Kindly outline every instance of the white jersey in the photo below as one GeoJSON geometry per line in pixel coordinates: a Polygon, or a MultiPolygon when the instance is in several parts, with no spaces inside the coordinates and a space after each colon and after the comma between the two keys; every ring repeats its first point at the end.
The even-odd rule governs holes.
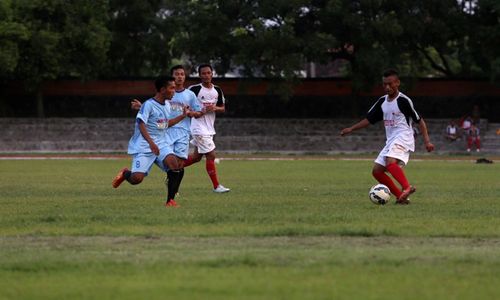
{"type": "MultiPolygon", "coordinates": [[[[190,90],[194,92],[204,109],[208,106],[224,106],[225,100],[222,90],[218,86],[214,85],[210,88],[205,88],[202,84],[198,84],[189,87],[190,90]]],[[[214,126],[215,122],[215,112],[209,112],[198,118],[192,118],[190,130],[192,135],[215,135],[215,130],[214,126]]]]}
{"type": "Polygon", "coordinates": [[[382,97],[369,109],[367,116],[368,121],[372,124],[383,120],[386,133],[386,144],[390,144],[395,143],[400,145],[411,151],[415,151],[415,143],[412,126],[412,120],[417,123],[420,123],[421,118],[416,111],[410,98],[400,92],[397,97],[389,102],[388,95],[382,97]]]}

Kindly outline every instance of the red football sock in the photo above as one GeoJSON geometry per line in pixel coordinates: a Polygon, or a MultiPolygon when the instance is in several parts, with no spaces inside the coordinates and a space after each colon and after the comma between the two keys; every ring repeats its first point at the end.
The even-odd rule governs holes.
{"type": "Polygon", "coordinates": [[[387,164],[386,168],[396,181],[398,181],[401,185],[403,190],[407,189],[410,185],[406,177],[402,168],[396,163],[392,163],[388,165],[387,164]]]}
{"type": "Polygon", "coordinates": [[[215,160],[212,160],[206,159],[206,169],[209,176],[213,184],[215,190],[219,184],[217,177],[216,169],[215,164],[215,160]]]}
{"type": "Polygon", "coordinates": [[[384,172],[373,172],[372,174],[378,182],[387,186],[390,190],[393,195],[398,199],[400,196],[402,192],[396,185],[390,177],[384,172]]]}
{"type": "Polygon", "coordinates": [[[193,156],[191,155],[189,155],[187,159],[184,162],[184,167],[187,167],[193,164],[194,163],[193,156]]]}

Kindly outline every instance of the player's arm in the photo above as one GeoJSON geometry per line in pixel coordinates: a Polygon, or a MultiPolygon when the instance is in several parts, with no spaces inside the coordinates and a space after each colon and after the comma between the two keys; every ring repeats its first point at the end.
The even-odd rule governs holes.
{"type": "Polygon", "coordinates": [[[201,87],[198,85],[194,86],[190,86],[188,89],[193,92],[193,95],[190,101],[191,106],[189,108],[190,110],[187,116],[193,118],[198,118],[202,117],[205,113],[205,112],[200,101],[198,100],[197,95],[200,91],[201,87]]]}
{"type": "Polygon", "coordinates": [[[382,103],[383,103],[385,98],[381,96],[369,110],[365,118],[350,127],[345,128],[341,130],[340,135],[343,136],[347,135],[353,132],[354,131],[367,127],[371,124],[375,124],[377,122],[382,120],[383,118],[382,103]]]}
{"type": "Polygon", "coordinates": [[[189,117],[199,118],[203,116],[205,114],[201,111],[194,111],[190,110],[187,115],[189,117]]]}
{"type": "Polygon", "coordinates": [[[419,125],[420,130],[422,134],[425,146],[428,152],[430,152],[434,150],[434,145],[430,142],[430,138],[428,132],[426,124],[423,118],[420,118],[419,125]]]}
{"type": "Polygon", "coordinates": [[[134,110],[140,110],[140,109],[142,105],[142,104],[138,99],[134,99],[130,102],[131,106],[131,109],[134,110]]]}
{"type": "Polygon", "coordinates": [[[341,130],[340,135],[343,136],[347,135],[353,132],[354,131],[367,127],[371,124],[369,120],[366,118],[362,120],[355,124],[350,127],[345,128],[341,130]]]}
{"type": "Polygon", "coordinates": [[[155,155],[159,155],[159,149],[157,145],[154,142],[148,132],[145,124],[141,119],[137,119],[137,122],[139,122],[139,126],[138,124],[139,130],[140,132],[143,137],[148,143],[152,151],[155,155]]]}
{"type": "Polygon", "coordinates": [[[191,111],[190,111],[188,106],[184,106],[183,109],[183,113],[174,118],[168,120],[168,127],[171,127],[180,122],[187,116],[188,116],[191,111]]]}
{"type": "Polygon", "coordinates": [[[214,106],[214,112],[219,113],[225,113],[225,106],[224,104],[220,105],[218,105],[218,104],[214,106]]]}
{"type": "Polygon", "coordinates": [[[216,103],[217,104],[212,107],[213,109],[212,111],[216,113],[225,113],[225,98],[223,92],[221,88],[217,86],[215,86],[215,88],[218,93],[218,98],[216,103]]]}

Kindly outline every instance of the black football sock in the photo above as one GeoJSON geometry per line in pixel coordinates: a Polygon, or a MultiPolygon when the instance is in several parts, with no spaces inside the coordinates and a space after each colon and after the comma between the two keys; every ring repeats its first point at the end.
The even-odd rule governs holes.
{"type": "Polygon", "coordinates": [[[179,191],[180,185],[182,181],[184,174],[184,168],[183,168],[179,170],[179,175],[177,179],[177,181],[175,187],[175,193],[176,195],[179,191]]]}
{"type": "Polygon", "coordinates": [[[181,173],[177,170],[168,170],[167,173],[167,191],[168,197],[167,201],[175,198],[176,190],[176,183],[180,174],[181,173]]]}

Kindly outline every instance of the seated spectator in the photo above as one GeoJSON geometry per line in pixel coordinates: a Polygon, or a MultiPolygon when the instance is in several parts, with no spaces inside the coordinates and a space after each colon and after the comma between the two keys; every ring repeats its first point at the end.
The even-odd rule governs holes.
{"type": "Polygon", "coordinates": [[[480,129],[475,125],[477,124],[472,124],[468,131],[467,138],[467,152],[470,152],[471,150],[472,145],[475,144],[476,148],[476,152],[480,152],[480,129]]]}
{"type": "Polygon", "coordinates": [[[446,132],[445,136],[447,140],[452,141],[459,139],[459,130],[457,126],[456,125],[455,121],[450,121],[450,122],[446,128],[446,132]]]}

